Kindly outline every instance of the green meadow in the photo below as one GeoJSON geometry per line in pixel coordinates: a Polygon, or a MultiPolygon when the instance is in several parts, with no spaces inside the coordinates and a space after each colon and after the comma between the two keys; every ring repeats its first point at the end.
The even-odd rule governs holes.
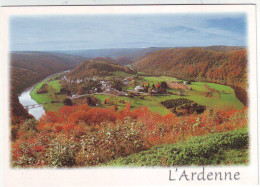
{"type": "MultiPolygon", "coordinates": [[[[186,98],[191,100],[201,105],[207,106],[212,108],[216,110],[222,110],[226,111],[232,109],[243,109],[243,104],[236,98],[234,91],[231,87],[217,84],[213,83],[197,82],[193,82],[189,85],[193,90],[186,90],[184,96],[174,95],[161,95],[152,96],[146,95],[141,97],[139,96],[135,96],[132,98],[124,96],[115,96],[107,95],[95,94],[95,97],[100,100],[101,106],[105,108],[109,108],[116,105],[120,111],[125,108],[127,102],[131,102],[131,108],[136,109],[141,106],[146,106],[149,110],[158,112],[159,114],[164,115],[171,113],[168,109],[161,105],[161,102],[169,99],[186,98]],[[211,88],[217,90],[220,94],[214,92],[211,97],[206,97],[205,94],[208,91],[203,84],[207,84],[211,88]],[[103,104],[106,98],[112,99],[112,103],[108,104],[103,104]],[[125,103],[120,103],[119,100],[124,100],[125,103]]],[[[56,111],[63,106],[63,102],[55,103],[51,103],[51,101],[56,100],[62,101],[67,97],[64,95],[54,95],[59,92],[61,88],[60,82],[53,77],[49,79],[45,80],[37,85],[30,93],[32,97],[36,102],[41,103],[48,103],[44,105],[45,110],[56,111]],[[37,92],[41,87],[41,86],[47,82],[49,89],[48,93],[41,94],[37,94],[37,92]]],[[[178,79],[171,77],[162,76],[160,77],[140,77],[145,81],[156,84],[163,81],[169,82],[174,81],[178,81],[178,79]]],[[[114,72],[118,75],[125,76],[121,72],[114,72]]],[[[177,90],[173,89],[169,89],[169,90],[177,93],[177,90]]]]}
{"type": "Polygon", "coordinates": [[[223,85],[213,83],[197,82],[191,82],[193,83],[189,86],[193,89],[188,93],[188,98],[202,105],[208,106],[213,108],[214,109],[222,110],[237,109],[241,110],[244,106],[239,100],[236,96],[233,89],[231,87],[223,85]],[[204,86],[204,84],[206,84],[211,88],[215,89],[216,90],[220,93],[220,98],[218,93],[213,93],[213,97],[205,97],[205,92],[206,94],[207,90],[204,86]]]}
{"type": "Polygon", "coordinates": [[[175,81],[179,81],[179,79],[173,77],[161,76],[159,77],[143,77],[146,82],[147,80],[147,82],[156,84],[160,82],[166,81],[167,82],[175,81]]]}
{"type": "Polygon", "coordinates": [[[131,107],[132,109],[136,109],[139,107],[144,106],[148,107],[149,110],[157,112],[161,114],[162,115],[169,114],[170,112],[169,110],[160,104],[161,103],[157,101],[155,96],[144,96],[143,99],[141,97],[137,97],[131,98],[123,96],[117,96],[99,95],[95,95],[95,97],[101,101],[102,105],[102,107],[108,108],[112,106],[117,105],[118,109],[120,110],[125,108],[128,101],[129,103],[130,101],[131,107]],[[112,100],[116,101],[116,104],[103,104],[106,98],[112,98],[112,100]],[[124,103],[119,103],[120,100],[124,100],[126,102],[124,103]]]}
{"type": "MultiPolygon", "coordinates": [[[[207,106],[212,108],[216,110],[222,110],[227,111],[231,109],[238,109],[238,110],[242,109],[244,105],[239,101],[235,95],[234,91],[231,87],[217,84],[213,83],[197,82],[192,82],[189,86],[193,89],[185,92],[187,93],[183,96],[175,95],[149,96],[139,97],[141,96],[136,96],[133,98],[118,96],[112,96],[117,102],[118,109],[122,109],[125,108],[126,104],[122,104],[117,101],[121,100],[132,103],[131,104],[133,110],[141,106],[147,106],[149,110],[153,111],[157,111],[159,113],[163,115],[171,113],[171,112],[159,103],[161,102],[170,99],[185,98],[189,99],[201,105],[207,106]],[[205,94],[208,91],[203,84],[207,84],[211,88],[216,89],[220,94],[220,98],[218,93],[213,93],[212,97],[206,97],[205,94]]],[[[171,77],[161,76],[163,77],[144,77],[144,81],[145,80],[150,83],[158,83],[164,81],[168,82],[173,81],[177,81],[178,79],[171,77]]],[[[104,103],[105,99],[112,97],[108,95],[95,95],[95,97],[99,99],[102,103],[104,103]]],[[[109,107],[109,105],[103,105],[103,107],[109,107]]],[[[175,89],[170,89],[173,90],[175,89]]]]}
{"type": "Polygon", "coordinates": [[[45,80],[34,87],[30,94],[33,99],[38,103],[43,104],[45,110],[50,111],[56,112],[64,105],[62,102],[56,103],[51,103],[51,101],[62,101],[67,97],[64,95],[55,95],[55,93],[57,93],[60,91],[61,85],[59,81],[60,80],[55,80],[55,76],[54,78],[50,78],[45,80]],[[37,91],[41,88],[43,84],[48,84],[48,93],[37,94],[37,91]]]}

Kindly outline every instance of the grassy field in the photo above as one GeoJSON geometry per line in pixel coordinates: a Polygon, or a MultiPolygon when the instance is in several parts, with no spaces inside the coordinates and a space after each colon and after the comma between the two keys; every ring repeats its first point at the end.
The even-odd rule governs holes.
{"type": "MultiPolygon", "coordinates": [[[[152,96],[136,97],[132,98],[121,96],[99,95],[94,96],[101,101],[101,106],[107,108],[117,105],[118,109],[120,110],[125,108],[127,104],[119,103],[120,100],[124,100],[126,102],[130,102],[133,110],[141,106],[147,106],[150,111],[156,111],[162,115],[165,115],[171,112],[159,103],[161,102],[170,99],[185,98],[189,99],[199,104],[218,110],[243,109],[243,105],[236,97],[234,91],[231,87],[212,83],[196,82],[192,82],[189,86],[193,89],[186,92],[185,96],[174,95],[162,96],[152,96]],[[205,93],[208,91],[203,84],[207,84],[211,88],[216,89],[220,94],[220,98],[218,93],[213,93],[212,97],[205,97],[205,93]],[[105,98],[112,98],[115,102],[115,104],[104,104],[105,98]]],[[[61,103],[50,103],[53,100],[63,100],[67,97],[64,95],[59,95],[51,94],[51,89],[52,87],[55,93],[59,92],[61,87],[59,80],[51,79],[53,80],[48,79],[40,83],[32,90],[31,95],[34,100],[39,103],[48,103],[44,105],[45,110],[56,111],[64,105],[61,103]],[[49,85],[49,93],[41,94],[36,93],[39,88],[46,83],[49,85]]],[[[160,77],[143,77],[143,79],[151,84],[153,83],[156,84],[163,81],[169,82],[173,81],[177,81],[178,79],[171,77],[162,76],[160,77]]],[[[115,72],[116,74],[124,76],[125,74],[122,72],[115,72]]],[[[172,89],[169,91],[178,91],[176,90],[172,89]]]]}
{"type": "MultiPolygon", "coordinates": [[[[239,101],[235,95],[234,91],[231,87],[223,85],[213,83],[197,82],[192,82],[189,86],[193,89],[186,93],[186,96],[179,96],[175,95],[167,96],[157,96],[156,95],[155,100],[159,102],[163,101],[167,99],[174,99],[182,97],[185,98],[192,100],[198,103],[198,104],[208,106],[218,110],[219,110],[242,109],[244,105],[239,101]],[[213,93],[213,97],[205,97],[205,93],[208,91],[203,84],[207,84],[210,88],[212,88],[216,90],[220,93],[220,99],[218,93],[213,93]]],[[[169,82],[174,81],[178,81],[178,79],[171,77],[162,76],[160,77],[144,77],[144,80],[148,81],[150,83],[156,83],[164,81],[169,82]]],[[[167,90],[170,91],[175,91],[177,90],[171,89],[167,90]]]]}
{"type": "Polygon", "coordinates": [[[180,81],[178,79],[173,77],[162,76],[160,77],[143,77],[146,82],[147,80],[147,82],[156,84],[163,81],[169,82],[172,81],[180,81]]]}
{"type": "MultiPolygon", "coordinates": [[[[144,97],[144,99],[139,98],[141,97],[136,97],[132,98],[121,96],[116,96],[100,95],[96,95],[94,96],[102,102],[100,103],[104,103],[105,99],[107,98],[111,98],[111,97],[115,100],[119,110],[123,109],[126,107],[126,103],[128,102],[132,103],[131,104],[132,109],[136,109],[139,107],[143,106],[147,106],[149,110],[158,112],[159,113],[162,115],[169,114],[170,112],[169,110],[164,107],[158,102],[155,99],[155,97],[147,96],[144,97]],[[124,100],[125,102],[125,104],[119,103],[120,100],[124,100]]],[[[102,104],[103,107],[108,108],[114,105],[110,104],[112,105],[107,104],[102,104]]]]}
{"type": "Polygon", "coordinates": [[[56,93],[59,92],[60,92],[61,86],[59,82],[59,80],[53,80],[49,82],[48,85],[53,87],[56,93]]]}
{"type": "MultiPolygon", "coordinates": [[[[159,103],[169,99],[186,98],[191,100],[201,105],[207,106],[217,110],[222,110],[227,111],[231,109],[242,109],[244,105],[236,98],[234,91],[231,87],[212,83],[197,82],[193,82],[189,86],[193,89],[187,92],[185,96],[174,95],[162,96],[144,96],[142,100],[140,97],[128,98],[130,97],[115,97],[113,96],[116,101],[122,100],[129,101],[134,110],[135,109],[141,106],[147,106],[150,110],[159,112],[162,116],[171,112],[159,103]],[[218,93],[213,93],[212,97],[205,97],[205,93],[208,91],[203,84],[207,84],[211,88],[217,90],[220,94],[220,98],[218,93]]],[[[150,83],[157,83],[163,81],[169,82],[178,80],[176,78],[161,76],[163,77],[144,77],[144,79],[150,83]]],[[[96,95],[95,97],[99,99],[104,104],[105,99],[111,97],[107,95],[96,95]]],[[[117,102],[118,108],[122,109],[127,105],[117,102]]],[[[103,107],[109,107],[109,105],[103,105],[103,107]]],[[[171,91],[175,91],[172,88],[171,91]]]]}
{"type": "Polygon", "coordinates": [[[51,101],[56,100],[63,100],[67,97],[64,95],[55,95],[55,93],[59,92],[61,87],[59,80],[55,80],[52,78],[45,80],[37,85],[35,87],[31,92],[30,94],[33,99],[38,103],[46,103],[48,104],[43,104],[45,110],[50,111],[56,112],[57,111],[63,106],[64,106],[62,102],[60,103],[51,103],[51,101]],[[41,88],[41,86],[46,83],[49,87],[49,93],[37,94],[37,91],[41,88]],[[50,90],[53,88],[54,92],[50,90]]]}
{"type": "Polygon", "coordinates": [[[122,76],[134,76],[125,72],[120,71],[116,71],[112,73],[115,75],[122,76]]]}
{"type": "Polygon", "coordinates": [[[149,150],[140,152],[126,157],[122,157],[118,159],[108,162],[106,166],[169,166],[201,165],[243,165],[248,164],[248,131],[246,127],[242,129],[234,130],[221,133],[210,134],[205,136],[197,137],[190,138],[189,140],[175,144],[156,146],[149,150]]]}
{"type": "Polygon", "coordinates": [[[202,105],[209,106],[215,109],[222,110],[228,110],[234,108],[238,109],[242,109],[244,105],[241,103],[235,95],[234,91],[231,87],[223,85],[213,83],[195,82],[191,82],[193,83],[189,86],[193,89],[188,93],[188,98],[202,105]],[[218,94],[219,93],[213,93],[213,97],[205,97],[205,92],[207,92],[207,90],[204,86],[204,84],[206,84],[211,88],[215,89],[216,90],[220,93],[220,98],[218,94]]]}

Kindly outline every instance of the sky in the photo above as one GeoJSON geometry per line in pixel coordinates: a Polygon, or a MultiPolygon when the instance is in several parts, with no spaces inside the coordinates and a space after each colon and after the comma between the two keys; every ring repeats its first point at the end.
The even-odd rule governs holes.
{"type": "Polygon", "coordinates": [[[216,45],[243,46],[247,46],[247,19],[246,14],[233,13],[231,14],[215,14],[155,14],[145,15],[141,14],[137,15],[55,15],[29,16],[14,16],[10,18],[9,27],[10,31],[9,35],[10,47],[10,51],[35,51],[58,50],[71,50],[94,49],[123,48],[170,47],[207,46],[216,45]]]}

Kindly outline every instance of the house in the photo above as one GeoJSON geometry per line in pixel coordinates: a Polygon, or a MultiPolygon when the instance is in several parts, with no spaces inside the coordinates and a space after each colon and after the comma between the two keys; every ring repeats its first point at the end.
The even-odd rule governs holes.
{"type": "Polygon", "coordinates": [[[81,79],[77,79],[76,82],[78,84],[84,81],[81,79]]]}
{"type": "Polygon", "coordinates": [[[151,93],[154,94],[158,94],[159,93],[159,89],[157,88],[152,88],[151,93]]]}
{"type": "Polygon", "coordinates": [[[139,85],[140,86],[136,86],[134,89],[135,92],[144,92],[144,88],[143,87],[139,85]]]}

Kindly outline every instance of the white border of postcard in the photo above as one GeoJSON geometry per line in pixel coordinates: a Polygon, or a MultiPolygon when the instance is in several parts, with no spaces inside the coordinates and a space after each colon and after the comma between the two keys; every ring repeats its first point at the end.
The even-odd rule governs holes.
{"type": "MultiPolygon", "coordinates": [[[[148,5],[150,6],[142,5],[135,6],[57,6],[5,7],[1,7],[1,50],[2,82],[2,107],[1,114],[2,156],[1,161],[2,163],[4,186],[97,186],[134,185],[143,186],[154,185],[159,186],[194,185],[241,185],[252,184],[256,185],[258,182],[258,160],[257,129],[257,76],[256,72],[257,68],[256,63],[256,9],[255,5],[148,5]],[[247,166],[227,166],[205,167],[205,172],[213,172],[218,171],[222,172],[229,171],[234,173],[239,171],[240,175],[239,180],[225,181],[213,181],[206,180],[196,181],[173,181],[169,180],[169,171],[174,171],[177,167],[161,168],[102,168],[62,169],[14,169],[10,167],[10,151],[9,128],[9,98],[8,94],[9,82],[9,63],[8,48],[9,44],[8,19],[11,15],[25,15],[84,14],[125,14],[176,13],[186,13],[184,12],[201,13],[223,13],[238,12],[246,13],[248,17],[248,43],[249,65],[249,93],[250,103],[249,112],[250,122],[249,126],[250,136],[250,164],[247,166]]],[[[204,167],[178,167],[179,170],[185,170],[188,172],[201,172],[204,167]]]]}

